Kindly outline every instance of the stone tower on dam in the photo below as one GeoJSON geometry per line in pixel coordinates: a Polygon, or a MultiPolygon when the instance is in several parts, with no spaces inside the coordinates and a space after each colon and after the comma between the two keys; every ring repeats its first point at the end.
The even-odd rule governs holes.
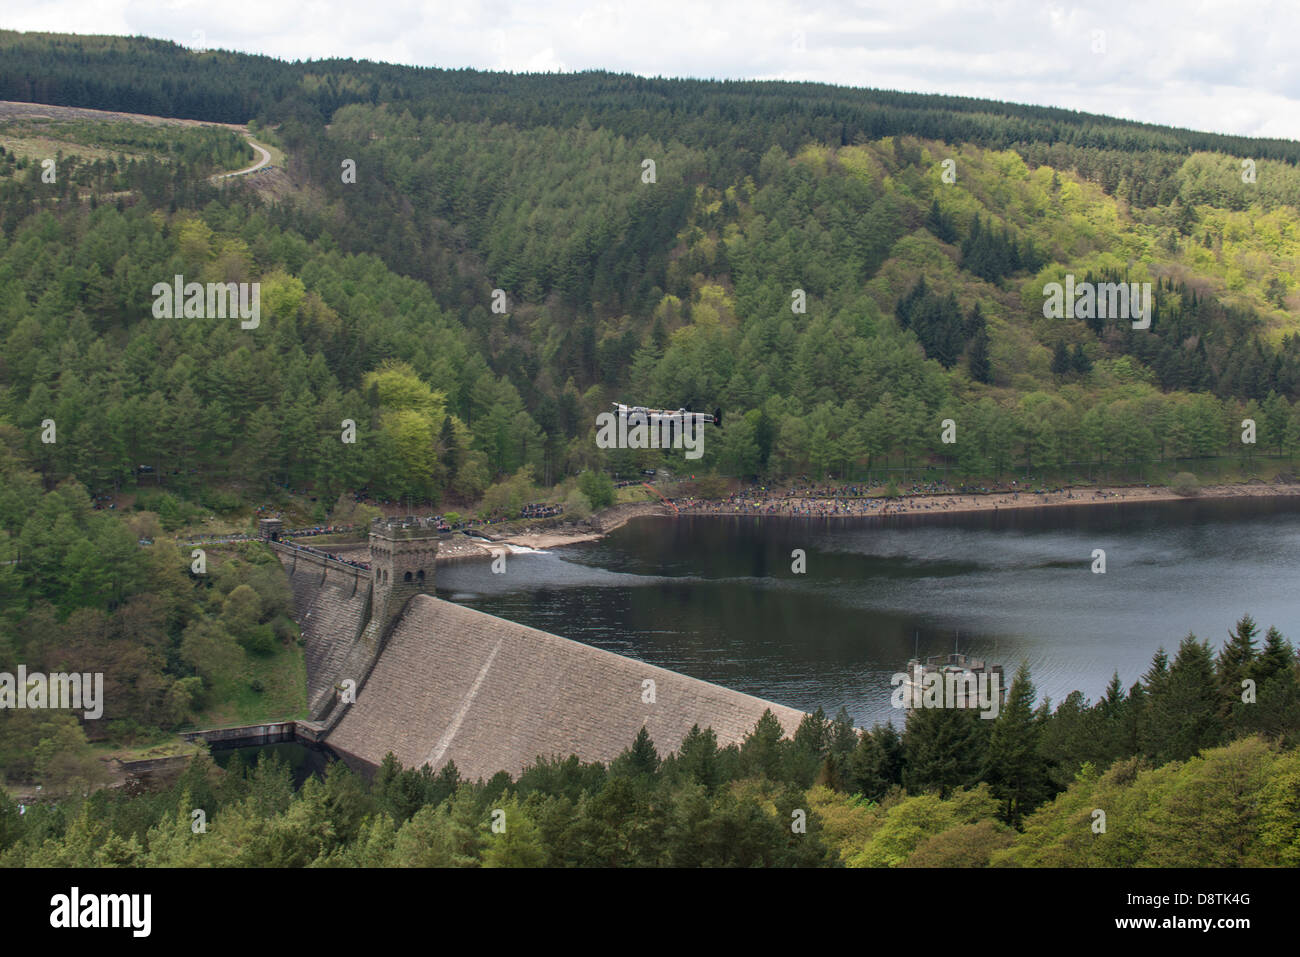
{"type": "Polygon", "coordinates": [[[409,518],[405,519],[378,519],[372,523],[369,533],[369,556],[372,588],[371,617],[372,628],[376,625],[381,636],[387,633],[409,599],[419,593],[433,594],[440,534],[427,519],[409,518]]]}
{"type": "Polygon", "coordinates": [[[348,702],[348,690],[355,692],[363,685],[408,601],[418,594],[433,594],[440,534],[430,521],[412,517],[404,519],[376,519],[370,526],[364,563],[355,546],[340,546],[349,557],[279,540],[278,521],[263,522],[262,537],[278,554],[288,573],[295,606],[295,617],[302,630],[307,668],[309,709],[312,720],[329,725],[336,721],[348,702]]]}

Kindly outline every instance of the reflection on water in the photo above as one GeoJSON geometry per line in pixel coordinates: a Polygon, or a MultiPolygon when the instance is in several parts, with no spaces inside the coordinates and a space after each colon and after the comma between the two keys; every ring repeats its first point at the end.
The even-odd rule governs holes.
{"type": "Polygon", "coordinates": [[[890,679],[914,653],[943,654],[955,647],[1004,663],[1009,674],[1024,659],[1041,694],[1058,701],[1075,688],[1097,698],[1115,670],[1127,687],[1146,670],[1158,646],[1173,650],[1188,631],[1208,640],[1216,651],[1241,613],[1300,639],[1300,502],[1296,498],[1039,508],[993,514],[814,520],[695,516],[637,520],[599,542],[509,557],[506,574],[492,574],[490,563],[465,563],[438,570],[439,595],[480,610],[801,709],[846,707],[859,726],[897,716],[889,705],[890,679]],[[791,551],[806,551],[807,573],[791,573],[791,551]],[[1092,551],[1105,549],[1107,574],[1092,574],[1092,551]]]}

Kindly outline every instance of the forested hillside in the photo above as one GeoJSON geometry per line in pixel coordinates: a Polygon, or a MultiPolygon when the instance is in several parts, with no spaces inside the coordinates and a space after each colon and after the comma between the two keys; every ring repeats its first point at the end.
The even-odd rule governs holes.
{"type": "MultiPolygon", "coordinates": [[[[1159,482],[1227,455],[1248,475],[1269,455],[1285,471],[1300,450],[1300,144],[1191,132],[1037,107],[803,84],[654,80],[604,74],[516,76],[338,61],[296,64],[137,39],[0,34],[0,98],[231,123],[257,121],[288,157],[273,193],[212,175],[244,164],[248,151],[230,130],[147,134],[116,126],[98,131],[93,154],[54,157],[55,179],[31,150],[32,126],[0,130],[0,479],[0,659],[53,668],[92,647],[131,663],[106,733],[121,741],[215,713],[256,682],[291,714],[288,602],[253,549],[198,586],[170,559],[139,544],[213,520],[247,527],[257,506],[292,507],[321,522],[355,496],[466,511],[575,493],[579,475],[682,465],[681,453],[597,449],[595,417],[613,402],[727,409],[691,471],[774,484],[798,476],[843,480],[934,467],[977,483],[1017,470],[1043,480],[1109,478],[1159,482]],[[1044,289],[1066,278],[1152,284],[1150,328],[1116,317],[1045,318],[1044,289]],[[200,283],[259,283],[261,321],[158,315],[153,288],[178,276],[200,283]],[[1241,442],[1244,418],[1258,422],[1257,443],[1241,442]],[[956,442],[941,440],[945,419],[956,423],[956,442]]],[[[0,741],[5,760],[44,774],[55,735],[73,752],[81,729],[32,723],[0,741]]]]}
{"type": "Polygon", "coordinates": [[[31,462],[51,481],[74,475],[95,491],[132,483],[142,462],[183,496],[238,477],[253,495],[272,483],[337,492],[363,486],[392,497],[472,499],[494,480],[529,465],[544,488],[585,468],[637,469],[672,457],[594,448],[594,416],[613,400],[726,407],[730,426],[706,445],[702,468],[749,479],[804,474],[844,478],[884,465],[942,464],[984,478],[1018,465],[1146,475],[1150,464],[1231,452],[1294,454],[1300,444],[1295,212],[1300,196],[1296,144],[1208,135],[1040,108],[803,85],[650,80],[602,75],[510,77],[337,61],[309,65],[182,48],[157,41],[3,34],[0,96],[209,119],[279,123],[297,191],[274,205],[179,174],[159,188],[78,168],[64,178],[90,190],[90,201],[69,207],[29,169],[10,173],[4,215],[4,417],[22,430],[31,462]],[[269,320],[256,332],[149,315],[149,287],[176,274],[263,285],[269,320]],[[1151,282],[1155,294],[1149,331],[1118,319],[1043,319],[1043,287],[1069,273],[1081,280],[1151,282]],[[390,359],[430,392],[423,408],[397,408],[365,384],[390,359]],[[72,442],[40,449],[35,427],[59,408],[72,442]],[[371,432],[352,450],[336,440],[345,417],[371,432]],[[1242,447],[1239,421],[1258,420],[1258,445],[1242,447]],[[958,442],[941,443],[939,422],[957,422],[958,442]],[[94,193],[113,188],[112,208],[96,207],[94,193]],[[494,289],[504,293],[507,314],[492,311],[494,289]]]}

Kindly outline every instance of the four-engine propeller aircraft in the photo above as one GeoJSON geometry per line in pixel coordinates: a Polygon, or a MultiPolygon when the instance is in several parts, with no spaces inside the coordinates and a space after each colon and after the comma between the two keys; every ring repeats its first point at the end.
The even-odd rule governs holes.
{"type": "Polygon", "coordinates": [[[646,423],[652,428],[658,428],[663,423],[667,423],[671,429],[674,424],[679,426],[689,419],[695,425],[712,424],[722,427],[722,409],[716,408],[712,414],[701,412],[694,412],[686,408],[671,410],[652,409],[642,406],[630,406],[617,402],[612,403],[620,418],[627,418],[631,413],[646,416],[646,423]]]}
{"type": "Polygon", "coordinates": [[[722,414],[720,407],[712,413],[694,412],[686,408],[675,410],[652,409],[644,406],[630,406],[614,401],[615,412],[600,413],[597,417],[597,446],[602,448],[658,449],[686,448],[686,459],[699,459],[703,454],[703,426],[707,424],[721,426],[722,414]]]}

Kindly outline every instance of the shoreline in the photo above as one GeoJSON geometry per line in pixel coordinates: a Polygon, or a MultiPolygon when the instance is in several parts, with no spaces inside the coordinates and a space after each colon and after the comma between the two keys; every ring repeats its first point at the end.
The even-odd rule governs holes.
{"type": "MultiPolygon", "coordinates": [[[[676,502],[682,516],[713,516],[769,518],[845,519],[934,514],[958,515],[1066,506],[1084,507],[1119,504],[1291,497],[1300,496],[1300,483],[1263,483],[1205,486],[1196,495],[1181,495],[1166,486],[1137,487],[1065,488],[1058,492],[928,493],[905,495],[898,499],[809,497],[784,494],[749,495],[741,491],[730,499],[676,502]]],[[[505,536],[496,543],[542,550],[598,540],[637,517],[674,514],[658,501],[615,506],[591,517],[600,527],[577,533],[539,531],[505,536]]],[[[491,557],[493,551],[483,546],[476,546],[482,557],[491,557]]]]}
{"type": "MultiPolygon", "coordinates": [[[[543,530],[504,536],[499,540],[499,544],[546,550],[553,547],[597,541],[636,518],[651,515],[672,515],[671,510],[660,502],[639,502],[616,505],[593,514],[589,521],[595,526],[589,531],[568,532],[543,530]]],[[[490,551],[486,547],[480,546],[484,552],[490,551]]]]}
{"type": "Polygon", "coordinates": [[[1196,495],[1181,495],[1166,486],[1134,487],[1068,488],[1055,492],[1009,491],[990,493],[944,493],[907,495],[895,500],[865,498],[838,498],[795,496],[740,497],[736,502],[692,502],[680,507],[682,515],[721,515],[794,518],[859,518],[891,515],[946,514],[954,515],[1062,506],[1095,506],[1111,504],[1291,497],[1300,495],[1300,483],[1205,486],[1196,495]]]}

